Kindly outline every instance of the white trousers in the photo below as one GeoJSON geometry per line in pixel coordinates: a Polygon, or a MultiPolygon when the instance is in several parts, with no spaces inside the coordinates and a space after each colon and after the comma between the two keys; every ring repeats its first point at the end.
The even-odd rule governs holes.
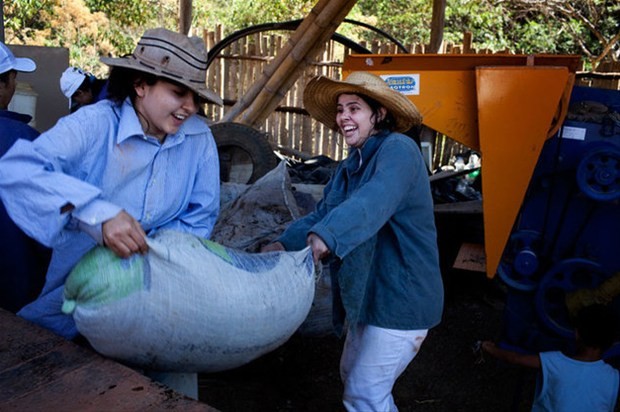
{"type": "Polygon", "coordinates": [[[344,385],[343,404],[348,412],[394,412],[398,411],[393,399],[392,390],[396,380],[415,357],[427,335],[429,329],[421,330],[398,330],[381,328],[369,325],[358,325],[354,328],[349,328],[346,338],[340,364],[340,375],[344,385]]]}

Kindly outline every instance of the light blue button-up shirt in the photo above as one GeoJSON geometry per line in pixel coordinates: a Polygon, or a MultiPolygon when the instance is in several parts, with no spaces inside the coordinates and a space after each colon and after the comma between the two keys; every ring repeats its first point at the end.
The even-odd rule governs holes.
{"type": "Polygon", "coordinates": [[[210,130],[204,121],[196,116],[188,118],[175,135],[168,135],[163,144],[153,137],[145,136],[132,104],[128,99],[120,106],[105,99],[63,118],[51,129],[34,141],[19,140],[0,161],[0,196],[13,220],[30,236],[54,249],[41,297],[20,311],[19,315],[69,338],[77,333],[72,318],[61,313],[62,289],[67,275],[80,258],[101,240],[101,224],[124,210],[138,220],[148,234],[161,229],[172,229],[192,233],[205,238],[210,235],[219,211],[219,165],[217,148],[210,130]],[[69,204],[76,207],[70,212],[60,212],[69,204]]]}

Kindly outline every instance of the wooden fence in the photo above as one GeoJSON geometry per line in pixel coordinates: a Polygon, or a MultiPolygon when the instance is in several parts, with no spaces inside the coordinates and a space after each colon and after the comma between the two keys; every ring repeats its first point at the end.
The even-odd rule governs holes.
{"type": "MultiPolygon", "coordinates": [[[[335,160],[340,160],[347,156],[347,147],[340,135],[328,129],[308,116],[303,108],[302,97],[303,88],[309,79],[319,74],[340,80],[342,63],[351,50],[333,40],[328,42],[313,63],[306,68],[293,86],[283,98],[279,106],[258,128],[265,133],[274,148],[281,148],[284,154],[295,154],[302,159],[323,154],[335,160]]],[[[269,64],[292,32],[280,31],[267,31],[251,34],[236,40],[220,51],[209,67],[208,71],[207,86],[220,95],[226,104],[223,108],[213,105],[206,106],[206,114],[213,121],[217,122],[238,101],[261,74],[265,66],[269,64]]],[[[422,139],[431,143],[432,151],[432,170],[449,163],[456,154],[470,149],[445,136],[426,130],[422,139]]],[[[446,44],[441,53],[470,53],[486,54],[492,51],[484,49],[479,51],[471,47],[471,34],[466,33],[462,45],[446,44]]],[[[361,44],[373,53],[403,53],[401,49],[391,42],[384,43],[361,44]]],[[[600,78],[590,79],[583,77],[578,84],[596,87],[618,88],[618,80],[600,78]]],[[[209,50],[222,40],[222,30],[219,26],[215,31],[204,31],[204,37],[209,50]]],[[[407,47],[411,53],[424,53],[424,45],[414,44],[407,47]]],[[[605,71],[620,71],[620,67],[611,66],[605,71]]]]}

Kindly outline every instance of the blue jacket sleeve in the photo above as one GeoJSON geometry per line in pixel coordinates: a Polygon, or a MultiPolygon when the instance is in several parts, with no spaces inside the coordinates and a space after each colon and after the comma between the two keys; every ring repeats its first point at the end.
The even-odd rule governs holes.
{"type": "Polygon", "coordinates": [[[368,166],[358,187],[339,203],[334,205],[320,221],[310,228],[310,232],[314,232],[322,238],[332,253],[341,258],[377,233],[388,221],[401,206],[405,197],[410,193],[423,168],[415,167],[415,162],[422,159],[415,144],[405,140],[391,139],[383,144],[378,150],[372,165],[368,166]]]}
{"type": "Polygon", "coordinates": [[[287,228],[284,233],[279,236],[276,240],[282,243],[286,250],[301,250],[306,247],[306,239],[311,227],[312,227],[324,217],[327,212],[327,208],[325,203],[325,199],[331,190],[333,183],[329,180],[323,191],[323,198],[318,203],[314,211],[307,215],[291,223],[287,228]]]}

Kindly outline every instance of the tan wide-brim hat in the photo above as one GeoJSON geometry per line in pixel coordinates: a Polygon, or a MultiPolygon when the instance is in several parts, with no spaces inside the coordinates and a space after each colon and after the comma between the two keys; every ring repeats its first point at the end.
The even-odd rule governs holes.
{"type": "Polygon", "coordinates": [[[190,37],[163,28],[147,29],[140,39],[132,55],[119,58],[102,57],[100,60],[107,65],[127,68],[153,74],[157,76],[172,80],[189,88],[203,98],[219,105],[223,105],[221,97],[206,87],[207,55],[203,40],[198,37],[190,37]]]}
{"type": "Polygon", "coordinates": [[[421,124],[422,117],[416,106],[404,95],[394,90],[380,77],[369,72],[357,71],[352,73],[343,81],[334,80],[323,76],[318,76],[311,79],[305,87],[303,99],[305,108],[311,116],[333,130],[339,130],[336,121],[336,110],[338,96],[342,94],[355,94],[367,96],[375,100],[387,109],[394,117],[396,122],[395,131],[403,132],[421,124]]]}

